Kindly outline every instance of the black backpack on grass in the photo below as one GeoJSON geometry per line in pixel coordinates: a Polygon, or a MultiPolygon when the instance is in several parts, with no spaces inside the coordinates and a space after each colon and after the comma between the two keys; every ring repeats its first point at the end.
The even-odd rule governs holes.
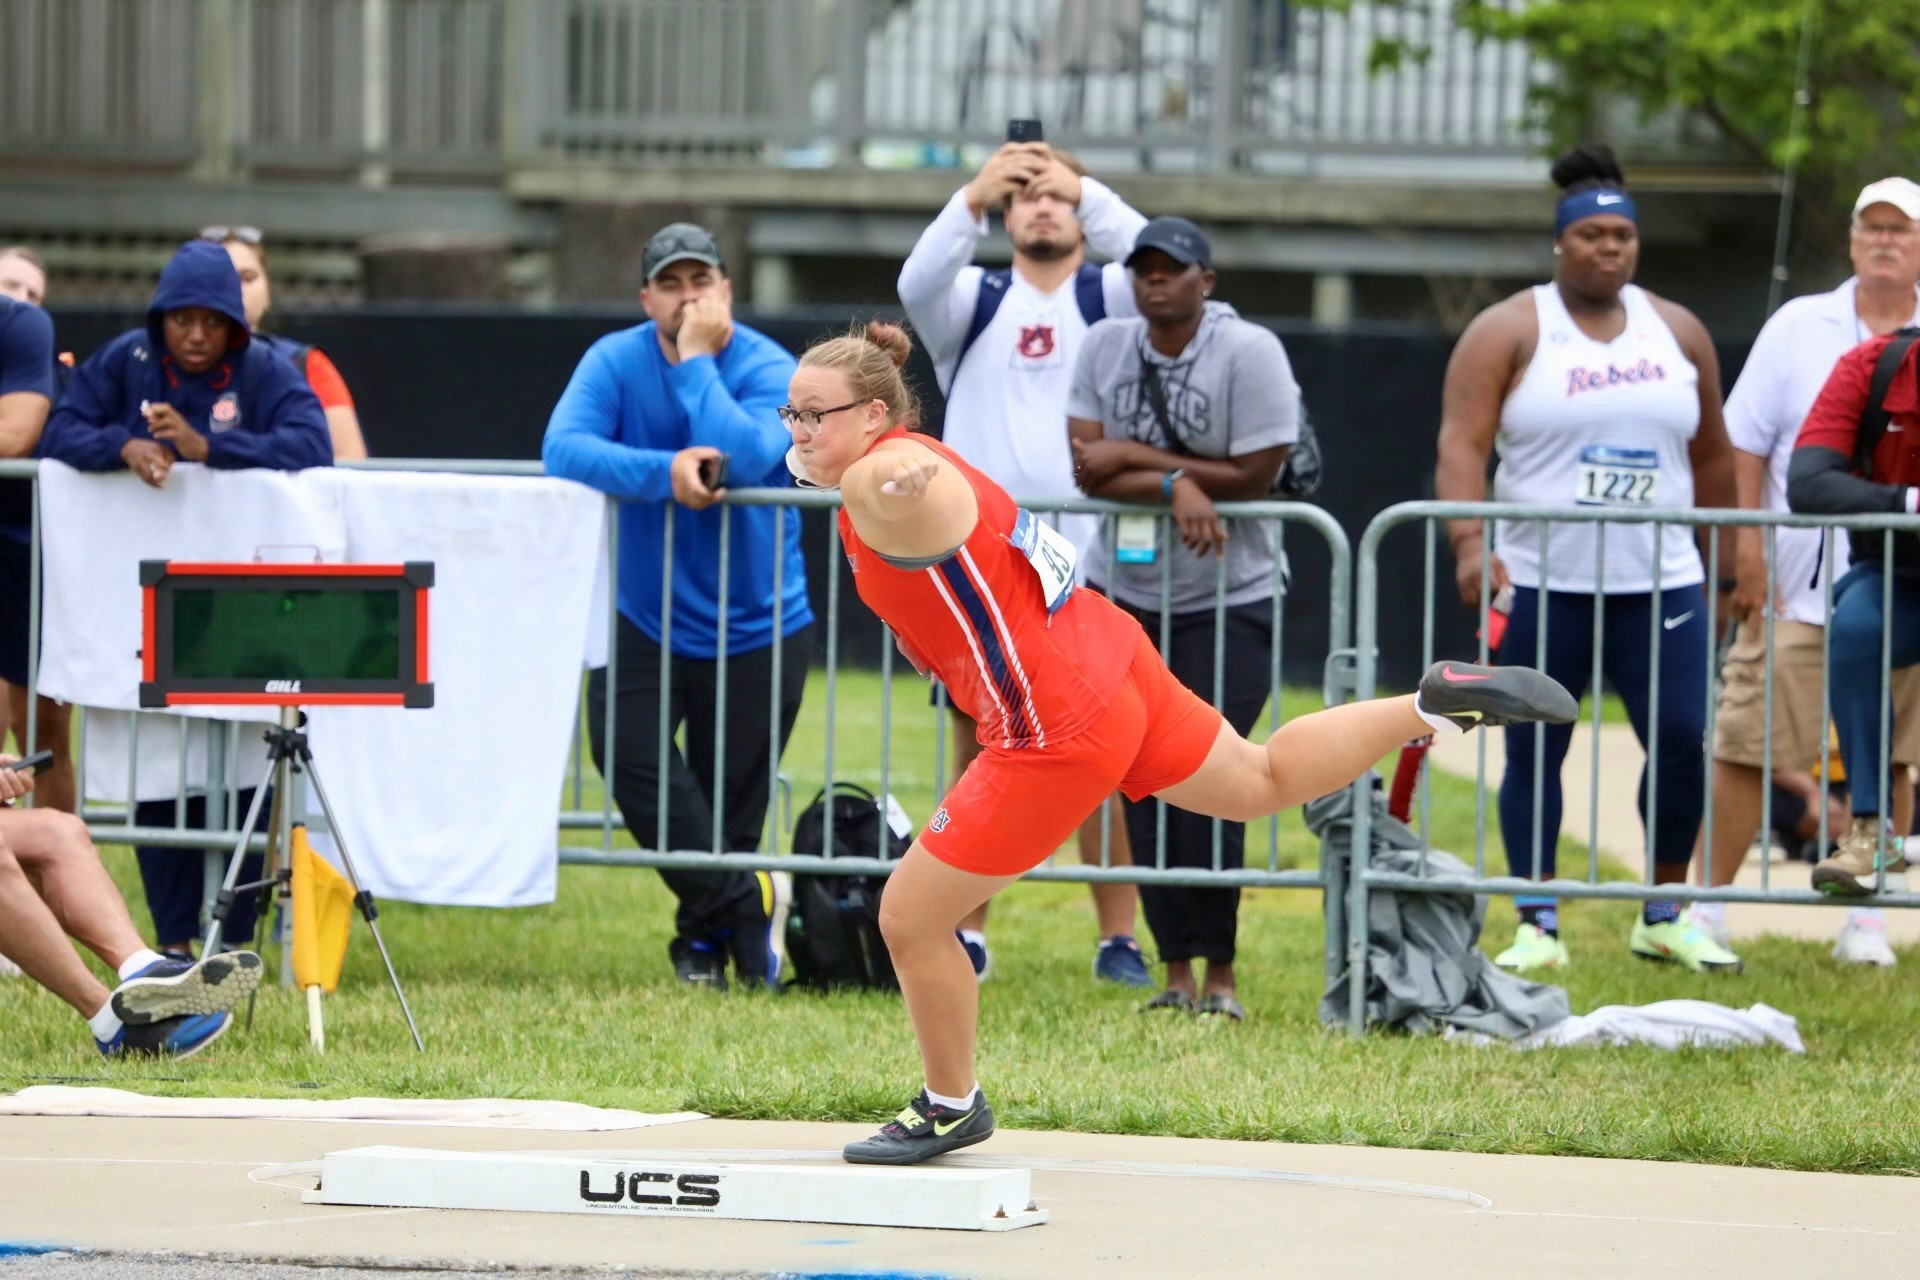
{"type": "MultiPolygon", "coordinates": [[[[796,874],[786,929],[786,952],[794,967],[795,985],[820,990],[863,988],[898,990],[898,982],[879,928],[878,911],[885,877],[874,875],[796,874]]],[[[833,822],[831,857],[872,857],[880,852],[883,831],[887,858],[903,856],[911,841],[888,828],[883,807],[869,791],[852,783],[836,782],[831,798],[833,822]]],[[[829,854],[825,844],[828,793],[822,789],[796,820],[792,841],[794,855],[829,854]]]]}

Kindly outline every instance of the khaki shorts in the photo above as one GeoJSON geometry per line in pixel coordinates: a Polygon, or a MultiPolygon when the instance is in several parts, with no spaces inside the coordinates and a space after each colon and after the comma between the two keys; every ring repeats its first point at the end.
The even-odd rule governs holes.
{"type": "MultiPolygon", "coordinates": [[[[1774,696],[1772,768],[1799,772],[1811,770],[1824,755],[1821,739],[1822,705],[1823,627],[1803,622],[1777,619],[1774,624],[1774,696]]],[[[1716,716],[1713,755],[1716,760],[1764,768],[1765,626],[1741,623],[1722,671],[1722,685],[1716,716]]],[[[1906,667],[1892,672],[1891,689],[1894,709],[1890,758],[1895,763],[1920,763],[1920,667],[1906,667]]]]}

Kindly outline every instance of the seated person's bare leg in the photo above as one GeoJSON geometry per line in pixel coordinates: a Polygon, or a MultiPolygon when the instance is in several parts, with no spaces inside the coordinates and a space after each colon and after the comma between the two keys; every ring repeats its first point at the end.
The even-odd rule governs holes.
{"type": "Polygon", "coordinates": [[[108,1004],[110,992],[92,973],[75,950],[56,917],[41,898],[14,852],[0,841],[0,951],[30,977],[72,1007],[86,1020],[100,1013],[108,1004]]]}
{"type": "Polygon", "coordinates": [[[117,971],[129,958],[146,950],[119,890],[104,867],[83,822],[75,816],[49,809],[0,813],[0,834],[38,891],[38,895],[62,931],[117,971]]]}

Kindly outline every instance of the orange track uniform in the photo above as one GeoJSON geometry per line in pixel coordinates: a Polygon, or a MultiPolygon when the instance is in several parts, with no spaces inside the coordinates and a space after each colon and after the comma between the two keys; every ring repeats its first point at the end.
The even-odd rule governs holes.
{"type": "MultiPolygon", "coordinates": [[[[976,722],[983,752],[955,784],[920,836],[931,853],[955,868],[987,876],[1018,875],[1047,859],[1116,788],[1137,801],[1196,772],[1218,735],[1223,717],[1173,677],[1139,624],[1097,593],[1073,588],[1072,545],[1014,502],[1005,491],[936,440],[915,436],[971,484],[980,510],[976,526],[959,549],[931,564],[886,559],[861,542],[844,508],[838,518],[857,593],[891,629],[915,669],[944,683],[954,705],[976,722]]],[[[879,440],[906,438],[908,432],[896,429],[879,440]]]]}

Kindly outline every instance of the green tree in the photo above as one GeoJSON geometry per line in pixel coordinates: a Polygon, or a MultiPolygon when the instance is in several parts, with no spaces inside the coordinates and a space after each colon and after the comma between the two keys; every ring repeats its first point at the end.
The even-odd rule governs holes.
{"type": "MultiPolygon", "coordinates": [[[[1649,119],[1678,109],[1711,123],[1735,159],[1781,170],[1798,160],[1792,265],[1829,264],[1840,244],[1852,198],[1866,181],[1898,172],[1920,176],[1920,3],[1915,0],[1455,0],[1455,22],[1481,37],[1521,41],[1557,71],[1534,90],[1534,110],[1559,147],[1592,137],[1592,104],[1607,97],[1631,102],[1649,119]],[[1798,139],[1791,128],[1803,23],[1811,13],[1806,103],[1798,139]]],[[[1376,67],[1423,56],[1415,46],[1385,44],[1375,49],[1376,67]]]]}

